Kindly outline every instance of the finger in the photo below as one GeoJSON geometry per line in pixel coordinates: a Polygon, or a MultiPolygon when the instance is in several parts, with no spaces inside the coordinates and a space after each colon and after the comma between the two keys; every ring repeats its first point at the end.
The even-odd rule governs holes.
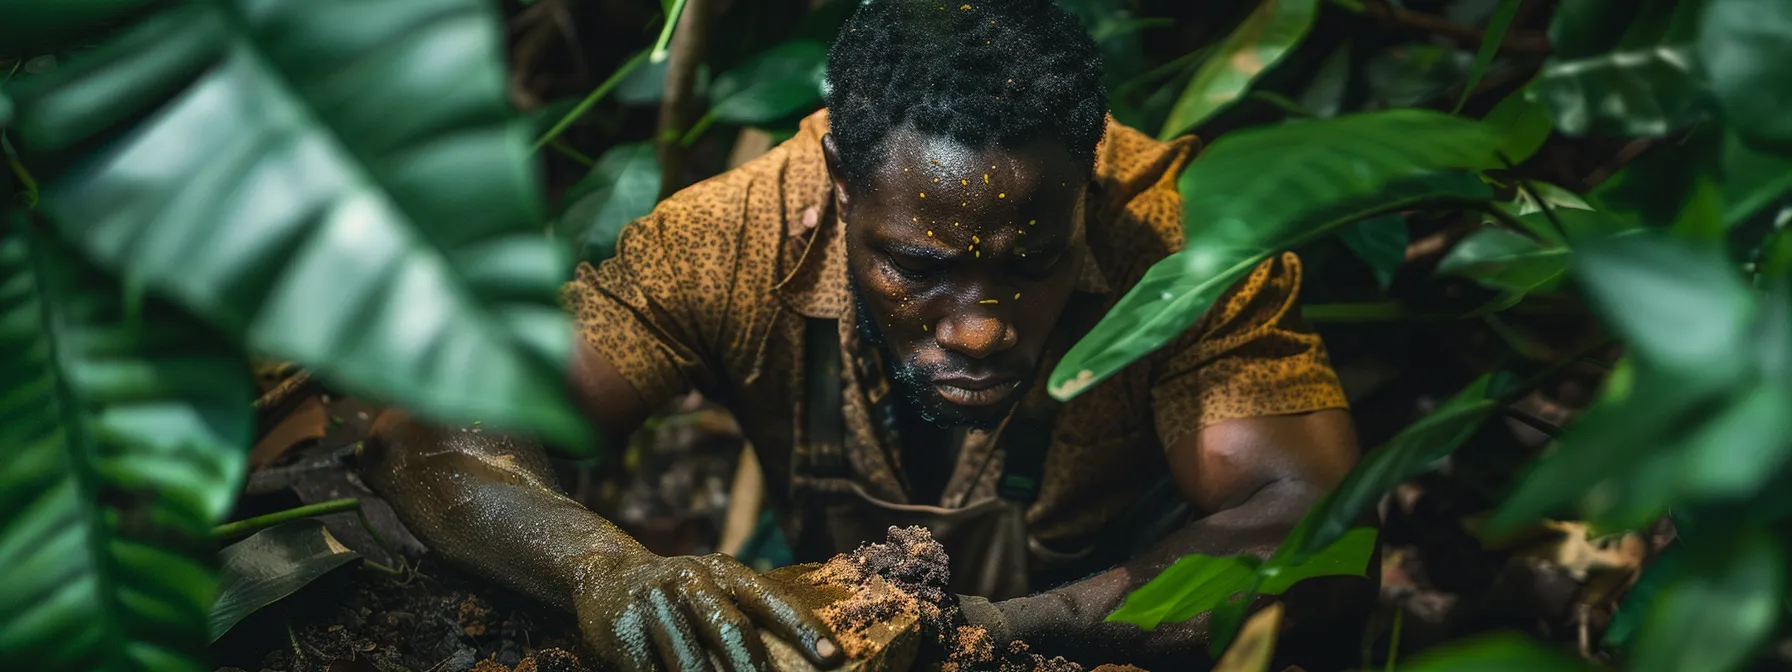
{"type": "Polygon", "coordinates": [[[618,617],[601,622],[587,622],[582,630],[586,633],[588,644],[599,657],[621,672],[652,672],[656,669],[658,658],[653,640],[647,628],[646,608],[639,604],[630,604],[618,617]]]}
{"type": "Polygon", "coordinates": [[[699,637],[703,639],[725,668],[731,672],[771,670],[766,649],[751,621],[734,604],[732,598],[712,582],[704,581],[686,586],[684,601],[699,637]]]}
{"type": "Polygon", "coordinates": [[[833,669],[844,659],[840,648],[832,638],[830,630],[813,610],[816,605],[803,605],[786,594],[777,584],[761,580],[743,567],[739,573],[730,573],[727,585],[736,603],[753,618],[754,622],[796,646],[809,660],[823,669],[833,669]]]}
{"type": "Polygon", "coordinates": [[[665,668],[673,672],[707,672],[713,669],[709,661],[708,654],[690,624],[685,608],[675,599],[681,596],[674,589],[657,586],[645,592],[643,601],[647,617],[647,630],[655,644],[665,668]]]}

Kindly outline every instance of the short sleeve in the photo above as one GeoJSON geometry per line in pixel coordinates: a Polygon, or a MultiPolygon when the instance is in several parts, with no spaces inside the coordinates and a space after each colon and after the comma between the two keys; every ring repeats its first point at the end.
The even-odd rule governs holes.
{"type": "Polygon", "coordinates": [[[698,184],[659,204],[652,213],[623,227],[614,256],[595,266],[580,262],[572,279],[562,287],[562,300],[586,340],[618,370],[652,408],[679,394],[694,388],[709,391],[717,377],[711,365],[722,359],[716,354],[737,262],[739,237],[725,232],[738,216],[714,205],[728,199],[726,184],[698,184]]]}
{"type": "Polygon", "coordinates": [[[1298,298],[1302,270],[1297,255],[1287,252],[1266,260],[1216,300],[1206,315],[1166,351],[1168,355],[1154,367],[1151,392],[1155,419],[1162,444],[1167,447],[1209,425],[1230,419],[1293,414],[1348,406],[1320,337],[1301,319],[1298,298]]]}

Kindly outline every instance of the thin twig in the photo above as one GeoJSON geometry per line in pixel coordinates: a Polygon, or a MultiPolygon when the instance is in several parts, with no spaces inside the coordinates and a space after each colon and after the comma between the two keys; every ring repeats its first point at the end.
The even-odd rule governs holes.
{"type": "Polygon", "coordinates": [[[273,388],[255,400],[252,405],[255,410],[267,410],[278,406],[293,396],[302,389],[307,388],[312,379],[309,371],[302,371],[285,379],[273,388]]]}
{"type": "MultiPolygon", "coordinates": [[[[1394,5],[1384,0],[1367,0],[1364,4],[1368,10],[1366,14],[1387,23],[1421,30],[1448,38],[1470,48],[1478,48],[1482,42],[1484,33],[1474,27],[1459,23],[1444,17],[1415,11],[1394,5]]],[[[1547,55],[1551,50],[1546,35],[1533,31],[1509,31],[1500,45],[1500,52],[1533,55],[1547,55]]]]}
{"type": "Polygon", "coordinates": [[[1508,406],[1502,410],[1506,416],[1518,421],[1554,439],[1559,437],[1563,429],[1559,426],[1544,420],[1524,411],[1508,406]]]}
{"type": "Polygon", "coordinates": [[[656,147],[662,171],[659,198],[665,199],[680,186],[686,152],[680,142],[682,135],[688,130],[695,102],[694,93],[698,65],[705,59],[709,28],[710,4],[708,0],[682,0],[673,7],[682,10],[677,15],[677,27],[671,38],[670,55],[657,123],[656,147]]]}
{"type": "Polygon", "coordinates": [[[1587,189],[1593,188],[1603,183],[1661,141],[1661,137],[1638,138],[1623,145],[1612,158],[1595,169],[1580,181],[1582,186],[1587,189]]]}
{"type": "Polygon", "coordinates": [[[647,59],[649,52],[644,50],[633,55],[621,66],[546,132],[538,138],[532,147],[532,151],[537,150],[559,136],[562,132],[619,84],[626,76],[647,59]]]}

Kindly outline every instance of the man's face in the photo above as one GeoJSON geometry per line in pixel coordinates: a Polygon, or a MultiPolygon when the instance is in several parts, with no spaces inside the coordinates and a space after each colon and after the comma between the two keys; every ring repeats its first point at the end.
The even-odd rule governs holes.
{"type": "Polygon", "coordinates": [[[899,389],[925,419],[938,425],[991,427],[1007,414],[1034,378],[1048,336],[1074,288],[1086,256],[1081,207],[1086,178],[1060,146],[1046,139],[1016,149],[977,149],[905,129],[890,137],[890,156],[864,183],[846,187],[836,180],[845,226],[849,273],[862,335],[880,349],[899,389]]]}

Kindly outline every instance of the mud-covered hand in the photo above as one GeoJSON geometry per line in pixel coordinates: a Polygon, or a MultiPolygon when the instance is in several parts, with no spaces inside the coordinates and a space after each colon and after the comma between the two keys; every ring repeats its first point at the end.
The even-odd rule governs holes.
{"type": "Polygon", "coordinates": [[[794,646],[821,669],[837,668],[843,656],[823,622],[813,613],[821,594],[797,584],[768,578],[725,555],[664,557],[646,553],[619,563],[614,556],[595,560],[575,590],[574,605],[589,647],[613,668],[627,671],[663,669],[677,671],[714,669],[736,671],[773,669],[758,631],[764,629],[794,646]]]}

